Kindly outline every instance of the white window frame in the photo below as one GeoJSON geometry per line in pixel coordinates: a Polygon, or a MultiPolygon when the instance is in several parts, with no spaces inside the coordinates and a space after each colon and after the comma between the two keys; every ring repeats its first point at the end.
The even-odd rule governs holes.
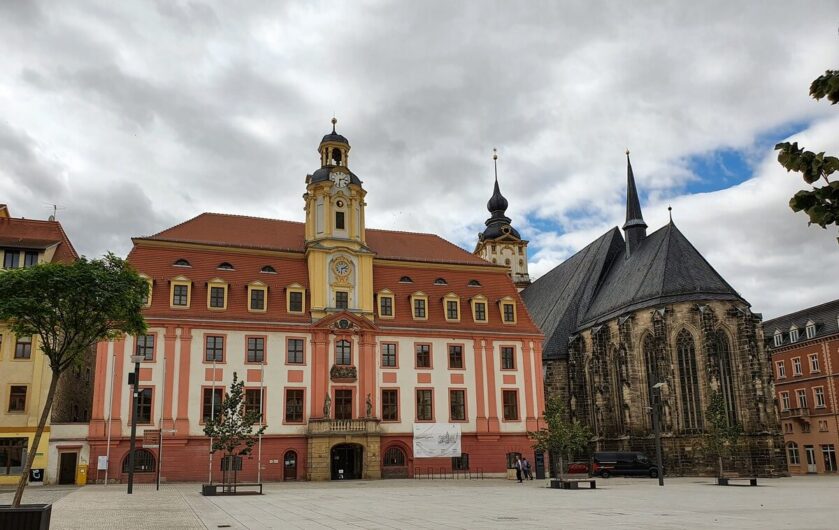
{"type": "Polygon", "coordinates": [[[810,373],[816,373],[820,372],[820,366],[817,352],[808,356],[810,363],[810,373]]]}
{"type": "Polygon", "coordinates": [[[808,408],[806,390],[804,389],[796,389],[797,408],[806,409],[808,408]]]}
{"type": "Polygon", "coordinates": [[[811,339],[815,337],[816,331],[816,327],[814,322],[812,321],[808,321],[805,328],[805,335],[807,339],[811,339]]]}
{"type": "Polygon", "coordinates": [[[820,386],[818,387],[813,387],[814,403],[815,408],[825,408],[826,404],[824,394],[824,388],[820,386]]]}
{"type": "Polygon", "coordinates": [[[782,345],[783,341],[782,332],[781,334],[780,330],[776,330],[774,334],[774,346],[778,347],[782,345]]]}
{"type": "Polygon", "coordinates": [[[782,411],[786,411],[790,410],[790,403],[791,405],[789,392],[782,392],[780,393],[781,399],[781,409],[782,411]]]}
{"type": "Polygon", "coordinates": [[[796,326],[792,326],[789,331],[790,342],[793,343],[798,341],[799,337],[799,332],[797,327],[796,326]]]}
{"type": "Polygon", "coordinates": [[[792,357],[793,376],[799,376],[803,374],[802,369],[801,358],[799,357],[792,357]]]}
{"type": "Polygon", "coordinates": [[[785,362],[782,360],[778,361],[776,361],[777,377],[779,379],[785,379],[786,377],[785,362]]]}

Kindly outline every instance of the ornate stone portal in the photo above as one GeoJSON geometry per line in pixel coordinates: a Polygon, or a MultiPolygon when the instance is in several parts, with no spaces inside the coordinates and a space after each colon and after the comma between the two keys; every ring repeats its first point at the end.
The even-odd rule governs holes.
{"type": "Polygon", "coordinates": [[[361,467],[358,478],[365,479],[378,479],[382,477],[381,467],[379,419],[374,418],[346,420],[324,419],[313,419],[309,420],[307,436],[308,440],[307,447],[308,455],[307,480],[320,481],[333,479],[333,448],[340,445],[348,444],[360,447],[361,453],[361,467]]]}

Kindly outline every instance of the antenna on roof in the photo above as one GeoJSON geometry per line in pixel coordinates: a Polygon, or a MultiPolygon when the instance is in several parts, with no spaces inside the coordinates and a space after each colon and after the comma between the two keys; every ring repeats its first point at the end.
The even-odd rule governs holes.
{"type": "Polygon", "coordinates": [[[59,210],[63,210],[67,209],[65,208],[53,203],[44,203],[44,204],[52,209],[52,213],[47,220],[52,221],[56,221],[57,215],[57,211],[59,210]]]}

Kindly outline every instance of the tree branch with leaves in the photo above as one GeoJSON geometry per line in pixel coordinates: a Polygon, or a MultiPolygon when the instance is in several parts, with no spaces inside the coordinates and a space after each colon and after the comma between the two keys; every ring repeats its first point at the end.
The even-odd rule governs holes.
{"type": "Polygon", "coordinates": [[[593,436],[591,430],[576,419],[572,420],[567,419],[563,402],[559,396],[554,396],[548,400],[544,414],[544,426],[537,431],[528,433],[528,437],[534,441],[533,447],[538,450],[559,456],[559,472],[560,480],[564,475],[564,460],[569,460],[575,456],[586,451],[593,436]]]}
{"type": "Polygon", "coordinates": [[[128,263],[111,253],[101,259],[91,260],[83,257],[71,264],[47,263],[26,268],[6,270],[0,274],[0,320],[5,321],[16,336],[33,336],[39,338],[39,350],[47,359],[52,372],[44,407],[23,468],[12,505],[18,507],[51,410],[58,382],[62,373],[72,366],[81,364],[85,355],[100,341],[117,338],[126,333],[136,335],[144,333],[147,328],[141,312],[149,286],[128,263]]]}
{"type": "MultiPolygon", "coordinates": [[[[827,155],[823,152],[816,153],[799,147],[797,142],[784,142],[776,145],[774,149],[779,151],[778,162],[789,171],[800,173],[805,182],[814,188],[810,190],[800,190],[789,201],[790,208],[795,212],[804,211],[809,217],[809,224],[816,224],[824,228],[834,224],[839,226],[839,181],[831,180],[831,176],[839,170],[839,158],[827,155]],[[822,186],[815,185],[824,181],[822,186]]],[[[839,103],[839,70],[827,70],[824,74],[812,82],[809,95],[818,101],[825,97],[833,104],[839,103]]]]}

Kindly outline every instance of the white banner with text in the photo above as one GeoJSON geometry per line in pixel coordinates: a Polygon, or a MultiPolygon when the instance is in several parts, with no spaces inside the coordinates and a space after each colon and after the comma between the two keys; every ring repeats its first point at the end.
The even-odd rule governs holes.
{"type": "Polygon", "coordinates": [[[461,426],[457,424],[431,423],[429,424],[414,424],[413,435],[413,452],[415,458],[456,457],[461,457],[461,426]]]}

